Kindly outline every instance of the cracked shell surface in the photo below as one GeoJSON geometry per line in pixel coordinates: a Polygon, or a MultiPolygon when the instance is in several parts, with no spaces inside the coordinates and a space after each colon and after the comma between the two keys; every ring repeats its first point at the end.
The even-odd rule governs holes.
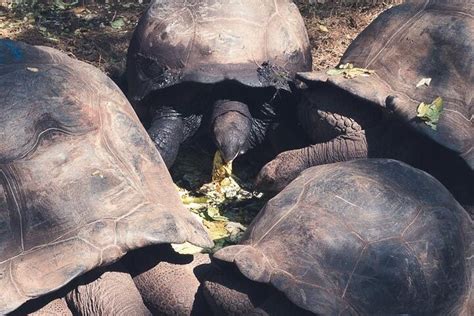
{"type": "Polygon", "coordinates": [[[204,247],[212,244],[200,223],[183,207],[165,165],[127,100],[115,84],[97,69],[50,48],[33,46],[8,40],[0,40],[0,179],[0,289],[0,314],[7,313],[28,300],[38,297],[61,287],[76,277],[96,267],[114,262],[130,250],[152,244],[190,242],[204,247]]]}
{"type": "Polygon", "coordinates": [[[460,155],[474,169],[474,99],[472,94],[474,83],[474,2],[467,0],[417,0],[410,1],[385,11],[354,40],[341,58],[340,64],[350,63],[357,67],[373,70],[375,74],[348,79],[341,76],[330,76],[325,72],[302,73],[297,76],[307,82],[327,82],[390,111],[411,125],[419,132],[460,155]],[[444,107],[435,131],[417,117],[417,109],[421,102],[430,103],[438,97],[443,99],[444,107]],[[429,86],[415,87],[422,78],[432,78],[429,86]]]}
{"type": "Polygon", "coordinates": [[[129,94],[133,100],[140,100],[152,91],[186,81],[206,83],[214,83],[225,80],[236,80],[247,86],[258,87],[275,86],[275,82],[259,75],[258,69],[263,63],[268,62],[286,74],[293,76],[296,71],[311,71],[312,60],[309,41],[303,19],[296,6],[291,0],[249,0],[245,1],[223,0],[162,0],[152,2],[140,20],[134,33],[127,56],[127,67],[129,86],[129,94]]]}
{"type": "Polygon", "coordinates": [[[394,160],[361,160],[318,166],[306,170],[280,193],[271,199],[248,228],[239,245],[223,248],[214,255],[218,259],[234,263],[245,276],[251,280],[271,284],[286,295],[295,305],[321,315],[360,314],[453,314],[472,305],[471,261],[473,256],[473,222],[467,213],[438,181],[426,173],[394,160]]]}

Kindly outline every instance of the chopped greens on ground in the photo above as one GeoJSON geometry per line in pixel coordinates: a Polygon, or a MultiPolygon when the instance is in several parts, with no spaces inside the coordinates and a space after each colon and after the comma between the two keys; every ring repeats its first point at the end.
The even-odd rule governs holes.
{"type": "Polygon", "coordinates": [[[330,76],[337,76],[342,75],[345,79],[350,79],[354,78],[358,76],[362,76],[366,77],[371,75],[375,73],[375,71],[363,68],[359,68],[355,67],[350,63],[345,63],[347,64],[342,64],[337,67],[333,69],[329,69],[326,73],[330,76]]]}
{"type": "Polygon", "coordinates": [[[440,116],[443,109],[443,100],[440,96],[435,99],[431,103],[427,104],[423,102],[420,103],[417,109],[417,117],[418,117],[434,130],[437,130],[437,124],[439,121],[440,116]]]}
{"type": "Polygon", "coordinates": [[[117,29],[122,29],[126,24],[123,18],[119,17],[120,18],[117,18],[113,21],[110,24],[112,28],[117,29]]]}
{"type": "Polygon", "coordinates": [[[265,202],[262,197],[261,193],[250,191],[239,184],[240,180],[235,178],[232,174],[232,163],[225,164],[222,159],[219,153],[215,153],[213,164],[212,181],[204,184],[195,190],[189,190],[178,187],[179,193],[184,205],[200,219],[215,244],[214,248],[210,249],[202,249],[189,244],[173,245],[174,250],[181,253],[190,254],[201,252],[214,252],[223,247],[230,244],[236,244],[241,238],[246,228],[265,202]]]}

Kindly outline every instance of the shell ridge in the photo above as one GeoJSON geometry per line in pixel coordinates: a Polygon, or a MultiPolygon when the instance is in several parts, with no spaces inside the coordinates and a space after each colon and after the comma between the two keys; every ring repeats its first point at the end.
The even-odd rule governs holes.
{"type": "Polygon", "coordinates": [[[298,204],[301,199],[305,194],[307,192],[307,188],[305,187],[300,193],[295,203],[285,214],[281,216],[279,220],[278,220],[264,233],[260,239],[255,242],[255,246],[259,244],[269,233],[285,219],[295,210],[298,205],[298,204]]]}

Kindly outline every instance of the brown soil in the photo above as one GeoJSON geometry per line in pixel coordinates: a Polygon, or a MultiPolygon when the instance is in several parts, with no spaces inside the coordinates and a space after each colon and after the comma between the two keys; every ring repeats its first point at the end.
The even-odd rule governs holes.
{"type": "MultiPolygon", "coordinates": [[[[146,7],[146,4],[126,3],[111,5],[98,5],[83,7],[61,8],[50,5],[38,5],[34,7],[0,8],[0,37],[20,40],[31,44],[55,47],[79,59],[90,63],[100,68],[110,75],[116,76],[124,69],[126,52],[131,35],[140,15],[146,7]]],[[[323,4],[310,5],[308,0],[300,0],[296,2],[302,12],[308,31],[312,47],[314,69],[322,69],[335,66],[347,47],[360,31],[365,27],[382,11],[388,7],[384,4],[365,7],[352,7],[330,4],[323,4]]]]}
{"type": "Polygon", "coordinates": [[[319,70],[336,66],[346,49],[355,37],[383,11],[390,6],[383,4],[365,6],[346,6],[331,4],[309,4],[309,0],[300,0],[296,2],[303,16],[307,28],[312,49],[313,61],[313,70],[319,70]]]}

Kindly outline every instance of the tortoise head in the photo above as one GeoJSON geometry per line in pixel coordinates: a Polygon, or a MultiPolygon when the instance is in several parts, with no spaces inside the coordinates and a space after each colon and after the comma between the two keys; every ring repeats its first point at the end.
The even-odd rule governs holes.
{"type": "Polygon", "coordinates": [[[249,139],[252,127],[252,117],[246,104],[236,101],[222,100],[218,100],[214,105],[211,121],[211,130],[214,141],[225,162],[231,161],[241,154],[245,153],[249,148],[249,139]]]}

